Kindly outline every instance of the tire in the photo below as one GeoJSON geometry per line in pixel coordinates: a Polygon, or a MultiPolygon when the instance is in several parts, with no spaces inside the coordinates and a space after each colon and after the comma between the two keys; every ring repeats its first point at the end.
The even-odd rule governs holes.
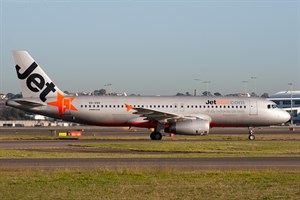
{"type": "Polygon", "coordinates": [[[151,140],[161,140],[162,138],[162,134],[159,132],[152,132],[150,135],[151,140]]]}
{"type": "Polygon", "coordinates": [[[250,134],[248,138],[248,139],[252,141],[255,140],[255,136],[251,134],[250,134]]]}

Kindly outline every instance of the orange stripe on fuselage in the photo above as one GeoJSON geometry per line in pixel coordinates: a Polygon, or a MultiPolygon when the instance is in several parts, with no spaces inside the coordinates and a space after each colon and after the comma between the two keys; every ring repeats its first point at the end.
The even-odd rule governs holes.
{"type": "Polygon", "coordinates": [[[248,127],[248,125],[244,125],[230,124],[223,124],[214,122],[210,122],[210,126],[211,128],[216,127],[248,127]]]}

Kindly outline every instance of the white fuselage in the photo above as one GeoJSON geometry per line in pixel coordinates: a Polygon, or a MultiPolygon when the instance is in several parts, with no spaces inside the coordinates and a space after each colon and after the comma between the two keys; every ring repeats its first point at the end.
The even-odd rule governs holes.
{"type": "MultiPolygon", "coordinates": [[[[180,116],[191,116],[204,115],[210,117],[210,127],[243,127],[266,126],[278,124],[286,122],[290,117],[288,113],[277,108],[271,107],[274,103],[265,99],[257,98],[225,97],[180,97],[176,96],[166,97],[157,96],[151,97],[145,97],[141,96],[135,97],[96,96],[95,96],[76,96],[71,104],[78,110],[66,110],[62,115],[62,119],[68,121],[86,124],[104,126],[131,126],[155,128],[157,123],[148,120],[134,113],[134,108],[144,108],[156,111],[170,113],[180,116]],[[127,109],[126,105],[131,105],[132,109],[127,109]]],[[[56,107],[49,105],[34,108],[30,107],[26,108],[23,104],[20,108],[14,101],[8,101],[8,105],[13,106],[28,111],[56,118],[60,118],[56,107]]],[[[52,101],[56,99],[50,99],[47,101],[52,101]]]]}
{"type": "MultiPolygon", "coordinates": [[[[31,112],[72,122],[94,125],[105,126],[134,126],[138,127],[155,128],[154,132],[150,136],[152,140],[159,140],[162,138],[161,129],[168,133],[189,135],[208,134],[211,127],[219,126],[224,127],[243,127],[266,126],[284,123],[290,119],[290,115],[286,112],[277,108],[275,103],[264,99],[254,98],[228,97],[162,97],[158,96],[152,97],[145,97],[141,96],[133,97],[99,96],[70,96],[62,92],[48,76],[31,56],[25,51],[14,51],[13,56],[16,66],[15,66],[21,89],[24,98],[11,100],[7,101],[7,105],[31,112]]],[[[253,140],[254,138],[252,131],[250,131],[249,139],[253,140]]]]}

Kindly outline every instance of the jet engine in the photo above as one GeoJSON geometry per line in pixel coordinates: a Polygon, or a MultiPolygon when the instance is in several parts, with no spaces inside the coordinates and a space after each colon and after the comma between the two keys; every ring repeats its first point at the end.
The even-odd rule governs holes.
{"type": "Polygon", "coordinates": [[[170,133],[172,133],[182,135],[206,135],[209,133],[210,125],[208,120],[200,119],[187,119],[183,121],[179,121],[175,123],[169,124],[168,127],[165,128],[165,132],[170,133]]]}

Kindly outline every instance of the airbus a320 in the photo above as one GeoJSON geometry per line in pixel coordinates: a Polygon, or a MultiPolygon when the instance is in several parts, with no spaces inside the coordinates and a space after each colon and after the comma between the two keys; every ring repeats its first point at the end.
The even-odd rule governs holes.
{"type": "Polygon", "coordinates": [[[14,51],[13,56],[16,66],[17,76],[19,80],[23,97],[18,99],[8,100],[7,105],[13,107],[29,112],[63,120],[82,124],[102,126],[112,126],[141,127],[155,130],[149,135],[152,140],[162,140],[162,132],[185,135],[201,135],[209,133],[210,128],[215,127],[249,127],[249,140],[254,140],[253,127],[267,126],[281,124],[287,122],[290,118],[290,114],[276,107],[275,102],[260,98],[237,97],[179,96],[153,96],[149,97],[145,96],[74,96],[66,94],[60,90],[57,86],[46,74],[33,58],[25,51],[14,51]]]}

